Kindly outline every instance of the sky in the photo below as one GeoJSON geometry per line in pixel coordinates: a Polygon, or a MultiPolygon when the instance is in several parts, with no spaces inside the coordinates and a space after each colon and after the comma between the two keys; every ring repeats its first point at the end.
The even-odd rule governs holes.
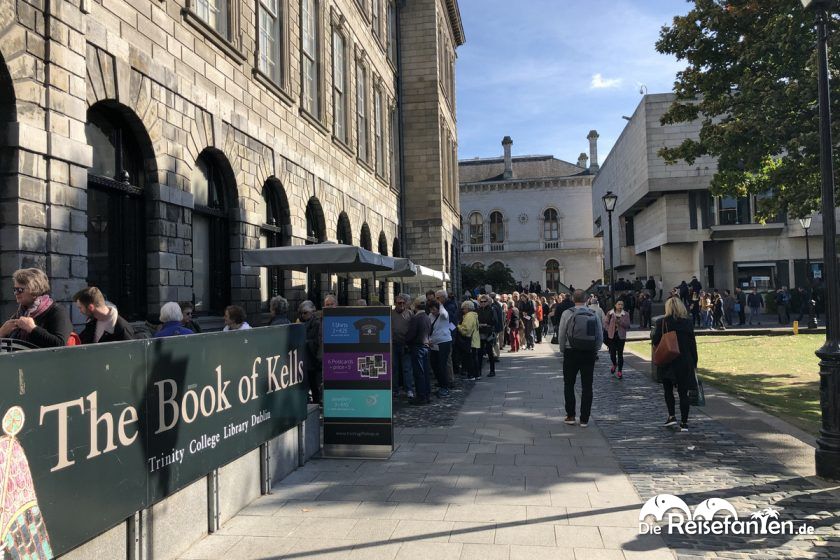
{"type": "Polygon", "coordinates": [[[685,15],[692,6],[685,0],[458,0],[467,42],[458,48],[456,77],[459,159],[501,156],[501,139],[508,134],[513,139],[513,155],[549,154],[575,164],[581,152],[590,153],[586,134],[594,128],[599,134],[599,164],[603,162],[627,122],[621,116],[631,116],[641,100],[640,88],[644,85],[649,93],[671,92],[676,73],[685,66],[674,58],[656,53],[655,44],[662,26],[670,23],[675,15],[685,15]]]}

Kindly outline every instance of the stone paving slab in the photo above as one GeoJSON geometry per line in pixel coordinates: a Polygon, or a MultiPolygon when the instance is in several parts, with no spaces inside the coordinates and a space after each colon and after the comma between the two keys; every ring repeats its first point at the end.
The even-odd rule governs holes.
{"type": "Polygon", "coordinates": [[[563,425],[562,384],[558,361],[546,344],[531,353],[503,357],[496,376],[462,388],[463,402],[448,402],[442,418],[432,421],[424,416],[443,406],[440,402],[401,413],[395,430],[397,450],[389,461],[312,460],[226,523],[220,531],[196,544],[183,558],[235,558],[450,559],[520,559],[675,558],[659,537],[639,538],[634,532],[640,500],[633,482],[621,469],[625,464],[594,424],[587,429],[563,425]]]}

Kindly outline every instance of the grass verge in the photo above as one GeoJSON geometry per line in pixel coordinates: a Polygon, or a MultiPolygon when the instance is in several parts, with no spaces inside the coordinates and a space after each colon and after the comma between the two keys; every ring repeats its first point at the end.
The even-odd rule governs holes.
{"type": "MultiPolygon", "coordinates": [[[[812,434],[817,434],[821,420],[819,397],[819,360],[814,353],[824,342],[824,335],[758,336],[729,336],[706,336],[697,338],[699,362],[698,373],[704,381],[763,409],[812,434]]],[[[650,343],[646,341],[627,342],[627,348],[637,355],[649,360],[651,355],[650,343]]]]}

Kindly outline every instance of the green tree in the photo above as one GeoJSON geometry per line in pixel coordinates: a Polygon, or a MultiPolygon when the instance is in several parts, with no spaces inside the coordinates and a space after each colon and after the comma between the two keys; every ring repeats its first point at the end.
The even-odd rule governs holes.
{"type": "MultiPolygon", "coordinates": [[[[694,7],[687,15],[674,18],[672,25],[662,28],[656,47],[659,52],[673,55],[687,63],[686,69],[678,73],[675,85],[677,100],[662,118],[663,125],[701,120],[702,126],[699,139],[687,139],[675,148],[662,148],[659,153],[668,163],[684,160],[690,164],[702,155],[718,157],[718,170],[711,184],[713,194],[735,196],[761,194],[760,218],[768,218],[786,210],[794,217],[803,216],[819,208],[819,134],[818,125],[816,36],[813,13],[795,0],[693,0],[694,7]]],[[[838,8],[833,8],[829,20],[829,64],[834,84],[840,67],[840,42],[838,8]]],[[[832,104],[834,138],[839,139],[840,95],[835,91],[832,104]]],[[[840,161],[840,151],[835,150],[835,167],[840,161]]]]}
{"type": "Polygon", "coordinates": [[[490,284],[495,292],[512,292],[515,288],[515,282],[511,268],[499,263],[495,263],[485,269],[481,262],[471,266],[463,266],[461,271],[462,285],[465,289],[471,289],[478,286],[482,290],[486,284],[490,284]]]}

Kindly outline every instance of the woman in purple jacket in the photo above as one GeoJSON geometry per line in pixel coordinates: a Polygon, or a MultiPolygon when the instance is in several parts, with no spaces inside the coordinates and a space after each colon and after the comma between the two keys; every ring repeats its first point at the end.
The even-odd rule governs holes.
{"type": "Polygon", "coordinates": [[[623,378],[623,368],[624,360],[623,356],[625,344],[627,336],[627,331],[631,326],[630,315],[624,311],[624,303],[621,299],[615,302],[614,309],[610,310],[605,319],[605,329],[607,333],[607,343],[610,351],[610,355],[612,363],[611,372],[619,379],[623,378]]]}

